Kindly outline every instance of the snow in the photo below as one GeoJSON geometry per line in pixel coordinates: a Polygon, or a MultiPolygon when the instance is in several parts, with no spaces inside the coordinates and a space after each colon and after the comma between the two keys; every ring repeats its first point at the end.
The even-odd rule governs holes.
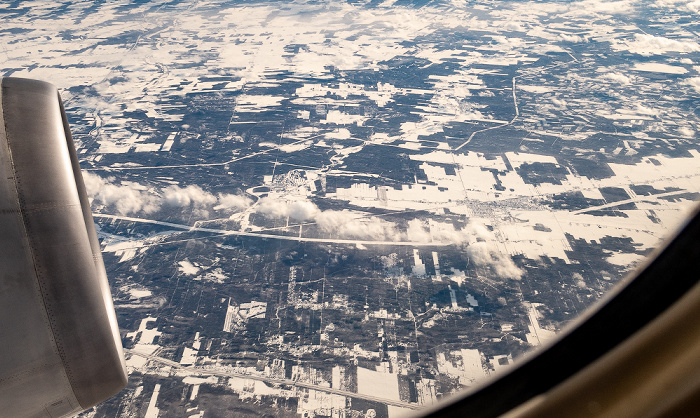
{"type": "Polygon", "coordinates": [[[126,337],[134,339],[134,341],[143,344],[153,344],[155,339],[162,334],[157,328],[151,329],[146,329],[149,322],[157,321],[157,317],[147,317],[142,319],[137,331],[131,332],[126,334],[126,337]]]}
{"type": "Polygon", "coordinates": [[[186,275],[191,276],[198,274],[200,270],[200,268],[191,263],[189,260],[185,260],[178,262],[179,266],[178,270],[182,273],[186,275]]]}
{"type": "Polygon", "coordinates": [[[666,64],[662,63],[647,62],[643,63],[636,63],[631,69],[643,72],[652,72],[668,74],[683,74],[687,73],[687,69],[683,67],[666,64]]]}
{"type": "Polygon", "coordinates": [[[143,289],[132,288],[128,290],[132,297],[138,299],[148,297],[152,295],[152,291],[145,289],[143,289]]]}
{"type": "Polygon", "coordinates": [[[539,303],[533,303],[523,302],[528,308],[528,317],[530,321],[530,325],[528,325],[529,332],[526,336],[528,343],[533,346],[537,346],[545,344],[555,336],[555,332],[550,330],[541,328],[538,320],[542,316],[536,308],[543,305],[539,303]]]}
{"type": "Polygon", "coordinates": [[[145,414],[145,418],[158,418],[159,410],[156,406],[157,401],[161,385],[160,384],[156,384],[147,409],[145,414]]]}
{"type": "Polygon", "coordinates": [[[358,367],[357,370],[358,393],[393,400],[400,401],[398,379],[398,375],[384,371],[378,371],[372,370],[362,367],[358,367]]]}

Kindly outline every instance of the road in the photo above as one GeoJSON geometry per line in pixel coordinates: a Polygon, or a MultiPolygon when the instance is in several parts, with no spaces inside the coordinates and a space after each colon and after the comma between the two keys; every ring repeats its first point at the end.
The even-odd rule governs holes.
{"type": "Polygon", "coordinates": [[[419,247],[425,246],[430,247],[443,247],[451,245],[451,243],[400,241],[382,241],[318,238],[270,234],[250,232],[198,227],[175,223],[125,216],[93,213],[93,217],[98,218],[121,220],[160,225],[193,232],[203,232],[226,236],[231,235],[284,240],[335,244],[362,245],[404,246],[419,247]]]}
{"type": "Polygon", "coordinates": [[[475,135],[479,133],[495,129],[504,127],[512,124],[519,116],[519,109],[517,104],[516,89],[516,77],[512,77],[512,92],[513,100],[515,111],[515,116],[508,122],[487,128],[479,130],[472,132],[468,139],[463,143],[457,147],[452,150],[456,151],[460,149],[471,142],[475,135]]]}
{"type": "MultiPolygon", "coordinates": [[[[210,163],[179,164],[173,165],[147,166],[127,166],[117,167],[109,166],[88,168],[82,169],[86,171],[119,171],[148,170],[193,167],[206,167],[223,166],[234,163],[238,161],[269,153],[278,149],[279,148],[271,148],[265,150],[238,157],[234,157],[228,160],[222,162],[210,163]]],[[[319,134],[306,138],[300,139],[292,143],[285,145],[288,146],[293,146],[316,138],[324,134],[319,134]]]]}
{"type": "Polygon", "coordinates": [[[674,191],[662,193],[651,195],[647,195],[643,196],[639,195],[633,198],[617,201],[601,205],[596,206],[592,206],[587,208],[577,210],[570,212],[573,214],[580,214],[588,212],[610,208],[632,203],[643,201],[654,201],[662,197],[692,193],[692,191],[686,190],[682,190],[678,191],[674,191]]]}
{"type": "Polygon", "coordinates": [[[328,393],[366,400],[394,406],[412,409],[420,409],[424,407],[414,403],[410,403],[363,394],[341,390],[323,386],[286,379],[274,378],[256,375],[227,371],[189,367],[183,366],[177,362],[151,354],[142,353],[134,350],[124,349],[126,353],[146,358],[152,361],[190,372],[194,375],[205,375],[223,377],[234,377],[255,380],[280,385],[286,385],[320,391],[328,393]]]}

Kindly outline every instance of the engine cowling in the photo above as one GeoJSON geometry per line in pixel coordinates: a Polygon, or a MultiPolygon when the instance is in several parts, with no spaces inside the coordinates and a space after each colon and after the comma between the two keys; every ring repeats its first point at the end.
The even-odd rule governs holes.
{"type": "Polygon", "coordinates": [[[16,417],[55,417],[69,415],[91,407],[113,395],[126,385],[127,377],[122,346],[110,291],[88,200],[62,103],[56,88],[49,83],[19,78],[5,78],[1,80],[0,99],[0,415],[16,417]]]}

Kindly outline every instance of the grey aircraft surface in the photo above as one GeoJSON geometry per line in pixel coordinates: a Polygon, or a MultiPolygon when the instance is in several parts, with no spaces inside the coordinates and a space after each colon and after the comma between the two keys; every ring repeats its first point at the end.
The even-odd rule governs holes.
{"type": "Polygon", "coordinates": [[[4,78],[2,82],[0,122],[0,168],[2,175],[0,192],[0,417],[38,416],[57,417],[73,414],[95,405],[120,390],[126,383],[127,378],[121,342],[99,244],[75,151],[57,90],[48,83],[24,79],[4,78]]]}

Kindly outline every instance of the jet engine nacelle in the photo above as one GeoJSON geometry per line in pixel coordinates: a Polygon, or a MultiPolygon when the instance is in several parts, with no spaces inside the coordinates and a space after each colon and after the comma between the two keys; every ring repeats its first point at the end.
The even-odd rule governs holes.
{"type": "Polygon", "coordinates": [[[120,336],[99,244],[77,158],[60,97],[55,87],[45,82],[16,78],[4,78],[1,82],[0,101],[0,415],[11,417],[59,417],[77,413],[106,399],[125,387],[127,379],[120,336]]]}

